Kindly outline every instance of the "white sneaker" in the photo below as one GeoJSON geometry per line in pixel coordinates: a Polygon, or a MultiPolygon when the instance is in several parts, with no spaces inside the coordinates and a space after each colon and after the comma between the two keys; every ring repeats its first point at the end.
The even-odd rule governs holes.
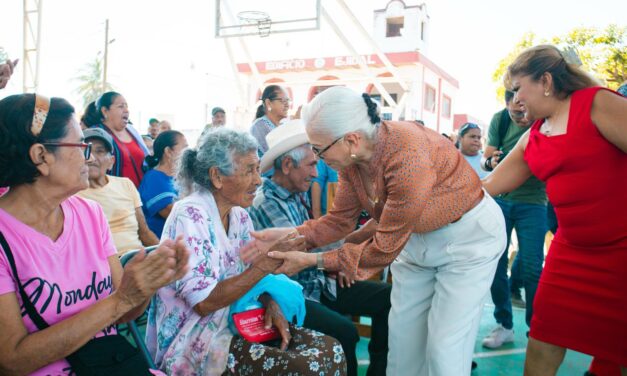
{"type": "Polygon", "coordinates": [[[500,325],[499,325],[487,336],[482,340],[482,345],[487,348],[494,349],[501,347],[504,343],[510,343],[514,341],[514,333],[513,329],[507,329],[500,325]]]}

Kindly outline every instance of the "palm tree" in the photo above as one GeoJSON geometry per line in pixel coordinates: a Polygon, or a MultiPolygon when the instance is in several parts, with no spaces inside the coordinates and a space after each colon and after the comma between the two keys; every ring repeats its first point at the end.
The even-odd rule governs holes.
{"type": "Polygon", "coordinates": [[[111,84],[107,82],[105,90],[103,92],[102,77],[102,58],[98,56],[93,61],[86,64],[79,73],[80,74],[73,79],[79,83],[79,85],[74,92],[78,93],[83,99],[83,104],[85,108],[90,103],[95,100],[104,92],[113,90],[111,84]]]}

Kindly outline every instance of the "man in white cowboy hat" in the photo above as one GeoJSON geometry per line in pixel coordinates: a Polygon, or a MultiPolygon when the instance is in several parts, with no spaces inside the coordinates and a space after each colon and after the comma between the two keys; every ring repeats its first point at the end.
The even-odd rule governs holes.
{"type": "MultiPolygon", "coordinates": [[[[347,358],[348,375],[357,375],[357,363],[355,351],[359,336],[350,316],[368,316],[372,318],[372,328],[371,341],[369,346],[370,360],[368,375],[385,375],[387,360],[387,351],[388,329],[387,320],[390,307],[390,299],[391,285],[375,281],[352,281],[342,276],[328,276],[322,271],[314,268],[305,270],[292,277],[303,286],[307,311],[304,326],[336,338],[342,345],[347,358]]],[[[313,180],[317,175],[317,160],[308,142],[304,125],[300,120],[296,119],[287,122],[271,131],[266,137],[269,148],[262,158],[260,164],[262,173],[274,168],[272,178],[264,180],[262,186],[249,210],[256,230],[277,227],[295,227],[312,218],[310,202],[307,193],[313,180]]]]}

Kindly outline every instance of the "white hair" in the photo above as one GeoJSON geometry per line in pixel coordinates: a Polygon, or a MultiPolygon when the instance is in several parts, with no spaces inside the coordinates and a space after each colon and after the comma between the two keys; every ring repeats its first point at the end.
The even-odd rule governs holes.
{"type": "Polygon", "coordinates": [[[282,167],[283,160],[286,158],[290,158],[292,160],[294,167],[298,168],[302,160],[305,158],[307,150],[311,150],[311,145],[308,143],[297,147],[281,155],[274,160],[273,165],[276,171],[280,171],[282,167]]]}
{"type": "Polygon", "coordinates": [[[303,107],[302,112],[302,118],[305,123],[308,132],[327,135],[333,138],[339,138],[351,132],[362,132],[367,138],[371,139],[374,137],[375,127],[377,121],[373,121],[373,116],[369,112],[368,106],[363,96],[348,88],[339,86],[335,86],[324,91],[315,97],[313,101],[303,107]]]}

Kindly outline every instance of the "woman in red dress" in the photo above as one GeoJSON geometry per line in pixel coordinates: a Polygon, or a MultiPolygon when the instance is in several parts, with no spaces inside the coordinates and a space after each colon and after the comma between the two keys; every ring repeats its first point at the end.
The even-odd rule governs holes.
{"type": "Polygon", "coordinates": [[[536,119],[529,132],[522,137],[516,147],[484,182],[485,187],[492,196],[511,191],[533,174],[546,183],[548,197],[555,207],[559,227],[548,254],[535,299],[525,366],[525,375],[555,375],[568,348],[619,364],[623,376],[627,374],[627,100],[614,92],[599,87],[587,74],[565,61],[558,49],[544,44],[525,50],[508,69],[508,84],[516,94],[515,98],[524,107],[527,117],[536,119]]]}

